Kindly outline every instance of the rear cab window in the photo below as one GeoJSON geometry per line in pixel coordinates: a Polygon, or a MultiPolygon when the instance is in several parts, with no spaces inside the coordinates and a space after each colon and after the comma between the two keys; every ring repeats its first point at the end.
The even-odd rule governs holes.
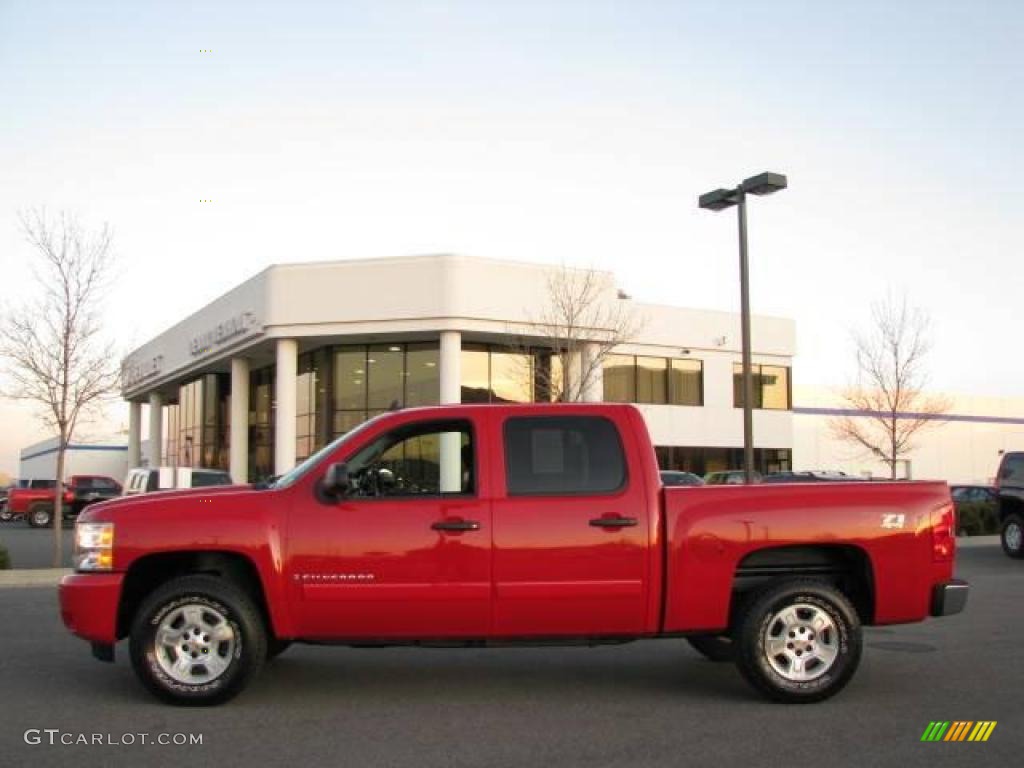
{"type": "Polygon", "coordinates": [[[506,484],[508,496],[547,495],[611,495],[623,490],[627,481],[627,466],[622,443],[617,427],[609,420],[601,416],[568,415],[564,416],[526,416],[508,418],[504,426],[506,484]]]}
{"type": "Polygon", "coordinates": [[[1009,453],[1004,456],[999,475],[1000,484],[1018,487],[1024,487],[1024,453],[1009,453]]]}

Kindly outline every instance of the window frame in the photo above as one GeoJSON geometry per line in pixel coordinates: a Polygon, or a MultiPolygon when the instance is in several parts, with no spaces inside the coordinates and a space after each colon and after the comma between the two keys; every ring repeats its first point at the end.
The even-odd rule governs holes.
{"type": "MultiPolygon", "coordinates": [[[[481,477],[476,427],[472,419],[454,417],[446,419],[429,419],[421,421],[408,421],[380,433],[355,448],[339,461],[348,464],[363,450],[368,448],[385,436],[400,430],[433,425],[438,427],[436,434],[459,431],[469,433],[473,462],[473,478],[472,491],[442,492],[424,494],[365,496],[344,496],[342,503],[412,501],[427,499],[436,500],[459,499],[482,499],[479,492],[481,477]],[[458,429],[442,429],[444,425],[454,426],[458,424],[458,429]]],[[[428,431],[411,435],[389,446],[388,450],[410,438],[435,433],[428,431]]],[[[438,467],[440,471],[440,456],[438,467]]]]}
{"type": "Polygon", "coordinates": [[[630,486],[630,463],[619,426],[615,421],[605,416],[584,414],[569,414],[554,416],[534,415],[511,415],[504,419],[502,424],[503,478],[505,498],[574,497],[588,498],[593,497],[607,497],[620,496],[626,493],[630,486]],[[622,462],[622,477],[619,485],[612,489],[601,491],[582,492],[578,490],[564,491],[537,491],[513,492],[509,485],[511,453],[508,449],[508,428],[512,422],[524,422],[563,421],[569,419],[600,421],[611,425],[622,462]]]}

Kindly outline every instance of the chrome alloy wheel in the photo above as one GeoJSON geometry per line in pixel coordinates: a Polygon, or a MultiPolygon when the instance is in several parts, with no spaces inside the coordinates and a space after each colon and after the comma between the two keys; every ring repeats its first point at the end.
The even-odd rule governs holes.
{"type": "Polygon", "coordinates": [[[220,611],[203,604],[189,603],[171,610],[160,623],[154,639],[154,652],[161,669],[176,682],[192,685],[209,683],[221,676],[234,658],[237,643],[236,632],[226,618],[220,611]]]}
{"type": "Polygon", "coordinates": [[[788,681],[803,682],[814,680],[827,672],[835,662],[839,651],[839,634],[835,623],[830,615],[820,607],[805,603],[798,603],[786,607],[778,612],[767,622],[763,638],[763,644],[766,657],[773,670],[788,681]]]}
{"type": "Polygon", "coordinates": [[[1022,537],[1024,537],[1024,532],[1022,532],[1021,526],[1015,522],[1009,522],[1006,527],[1003,534],[1007,549],[1013,552],[1017,552],[1021,550],[1022,544],[1022,537]]]}

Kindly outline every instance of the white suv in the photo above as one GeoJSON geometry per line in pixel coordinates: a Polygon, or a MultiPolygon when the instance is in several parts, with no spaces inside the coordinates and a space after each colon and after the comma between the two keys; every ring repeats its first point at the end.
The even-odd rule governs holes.
{"type": "Polygon", "coordinates": [[[184,467],[151,467],[131,469],[125,479],[122,496],[135,495],[164,490],[195,488],[213,486],[232,485],[230,474],[221,470],[184,467]]]}

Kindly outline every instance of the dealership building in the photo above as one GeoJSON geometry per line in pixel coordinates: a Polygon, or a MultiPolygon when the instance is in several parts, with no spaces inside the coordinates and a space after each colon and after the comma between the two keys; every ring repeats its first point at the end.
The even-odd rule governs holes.
{"type": "MultiPolygon", "coordinates": [[[[128,464],[141,463],[144,418],[148,425],[148,455],[164,464],[225,468],[238,482],[279,474],[366,419],[391,408],[465,402],[524,402],[552,400],[562,360],[553,350],[549,324],[552,285],[578,272],[540,265],[453,255],[433,255],[271,266],[134,351],[123,363],[123,396],[129,403],[128,464]]],[[[701,473],[742,465],[743,428],[739,386],[740,326],[738,314],[638,303],[619,290],[611,272],[587,273],[597,286],[597,302],[608,310],[594,316],[628,318],[633,332],[607,355],[601,345],[611,328],[584,328],[576,358],[563,361],[569,371],[593,370],[579,396],[585,401],[633,402],[643,411],[662,465],[701,473]]],[[[793,436],[791,361],[795,351],[795,327],[789,318],[753,317],[755,461],[762,472],[791,468],[793,436]]]]}

